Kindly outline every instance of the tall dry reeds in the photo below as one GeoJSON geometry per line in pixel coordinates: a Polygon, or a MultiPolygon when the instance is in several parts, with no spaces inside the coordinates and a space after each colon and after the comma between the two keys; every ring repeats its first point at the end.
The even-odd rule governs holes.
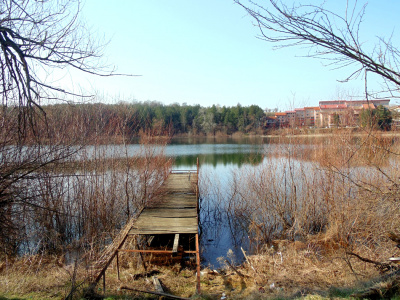
{"type": "Polygon", "coordinates": [[[261,246],[275,239],[308,240],[323,239],[335,247],[343,247],[350,251],[360,252],[368,256],[384,258],[393,248],[386,234],[391,231],[396,232],[400,231],[399,188],[399,165],[398,154],[399,144],[398,140],[371,134],[357,137],[347,134],[339,134],[328,138],[303,141],[296,139],[268,147],[263,164],[256,167],[244,167],[232,177],[230,199],[227,207],[230,212],[241,225],[249,229],[251,241],[261,246]]]}
{"type": "MultiPolygon", "coordinates": [[[[9,128],[1,128],[0,160],[1,168],[0,195],[0,209],[2,222],[0,226],[0,242],[2,254],[11,255],[40,252],[61,254],[66,252],[71,253],[68,248],[96,249],[101,247],[111,239],[119,228],[144,205],[151,200],[170,169],[171,163],[163,154],[165,141],[157,141],[149,135],[143,134],[139,145],[133,146],[129,144],[129,139],[125,134],[128,123],[123,120],[115,121],[118,126],[110,135],[115,134],[122,143],[118,145],[104,143],[104,139],[95,135],[96,132],[104,132],[103,128],[92,128],[91,123],[74,110],[60,115],[48,116],[46,123],[39,126],[43,135],[37,135],[36,139],[20,145],[16,141],[16,137],[11,135],[17,135],[11,121],[9,128]],[[93,139],[87,137],[94,135],[93,139]]],[[[10,120],[6,115],[3,120],[10,120]]],[[[100,109],[97,114],[103,114],[100,109]]]]}

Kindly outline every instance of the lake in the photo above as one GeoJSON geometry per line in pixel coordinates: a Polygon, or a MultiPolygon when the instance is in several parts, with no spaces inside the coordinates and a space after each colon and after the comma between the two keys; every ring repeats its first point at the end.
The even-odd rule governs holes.
{"type": "MultiPolygon", "coordinates": [[[[201,138],[174,138],[165,146],[152,146],[152,151],[163,153],[166,156],[174,159],[173,170],[195,170],[197,159],[199,159],[199,167],[200,213],[199,220],[200,240],[202,264],[206,266],[209,265],[214,268],[218,268],[220,264],[217,259],[222,256],[227,257],[227,251],[231,250],[239,263],[243,258],[242,248],[246,251],[251,250],[247,229],[237,225],[234,217],[230,216],[226,208],[226,204],[229,197],[230,183],[233,172],[240,172],[242,167],[261,165],[267,152],[271,151],[276,152],[275,148],[277,145],[271,144],[268,138],[201,138]]],[[[114,152],[105,151],[105,153],[118,153],[132,157],[141,154],[141,144],[131,144],[126,146],[120,145],[113,146],[114,152]]],[[[95,149],[90,148],[86,149],[90,157],[95,149]]]]}
{"type": "Polygon", "coordinates": [[[325,221],[326,207],[317,203],[322,200],[319,193],[315,198],[314,207],[306,208],[304,201],[308,202],[306,193],[302,193],[304,180],[317,186],[322,186],[317,182],[324,176],[316,170],[319,151],[324,149],[329,140],[324,138],[269,138],[256,137],[252,138],[188,138],[174,139],[165,147],[165,155],[174,158],[175,162],[174,169],[188,170],[196,168],[196,161],[199,157],[200,220],[200,241],[202,252],[201,256],[203,265],[217,268],[221,265],[218,257],[228,257],[237,263],[243,262],[242,248],[248,253],[254,253],[258,247],[263,246],[268,231],[278,237],[283,228],[282,223],[274,218],[267,208],[273,199],[279,199],[277,205],[283,208],[283,218],[289,218],[300,209],[306,213],[313,213],[313,217],[305,221],[305,226],[311,232],[320,230],[325,221]],[[249,239],[250,220],[256,220],[262,231],[264,236],[264,240],[259,239],[260,243],[256,244],[254,235],[249,239]],[[255,188],[263,193],[257,196],[253,193],[252,188],[247,186],[247,176],[268,176],[263,179],[256,180],[261,186],[255,188]],[[241,195],[242,203],[238,203],[233,187],[241,185],[236,191],[249,192],[249,198],[241,195]],[[262,209],[254,208],[249,208],[253,203],[248,201],[252,201],[261,199],[260,205],[267,203],[262,209]],[[276,185],[271,193],[271,183],[276,185]],[[293,195],[298,198],[292,200],[293,195]],[[298,208],[292,206],[297,204],[298,208]]]}
{"type": "Polygon", "coordinates": [[[200,243],[202,251],[201,256],[203,265],[218,268],[220,264],[218,258],[227,256],[228,251],[232,250],[237,262],[241,262],[243,258],[241,247],[246,251],[251,251],[246,228],[239,228],[224,206],[226,202],[225,197],[229,197],[229,188],[233,172],[238,172],[244,166],[254,166],[262,164],[264,155],[267,151],[271,151],[274,146],[265,138],[243,138],[239,139],[225,138],[175,138],[166,147],[164,154],[175,159],[174,169],[186,170],[191,169],[196,169],[196,162],[198,157],[200,166],[199,175],[200,203],[200,243]]]}
{"type": "MultiPolygon", "coordinates": [[[[139,207],[139,201],[147,197],[162,179],[149,185],[140,176],[147,173],[130,165],[125,171],[126,162],[119,158],[147,156],[148,163],[140,165],[146,168],[158,168],[151,165],[155,156],[161,154],[174,159],[173,169],[184,170],[195,170],[197,158],[200,165],[199,175],[200,207],[199,224],[202,262],[204,266],[220,267],[219,257],[226,257],[238,264],[243,260],[242,248],[249,253],[254,253],[273,239],[296,239],[325,230],[331,212],[340,214],[342,206],[350,204],[358,193],[365,192],[356,185],[372,182],[375,187],[388,186],[388,178],[398,178],[398,158],[389,156],[380,148],[365,144],[369,141],[347,135],[332,137],[254,138],[174,138],[165,146],[150,144],[109,145],[87,146],[70,158],[85,163],[67,170],[66,176],[54,176],[50,173],[40,173],[38,178],[21,182],[24,187],[31,183],[29,190],[38,202],[74,214],[59,214],[63,217],[54,218],[53,213],[46,216],[54,227],[52,231],[46,227],[49,223],[35,222],[43,217],[42,211],[38,211],[38,218],[34,215],[36,211],[16,209],[15,214],[25,225],[27,220],[34,220],[26,229],[26,240],[22,240],[21,253],[34,252],[41,247],[55,249],[75,240],[99,235],[99,244],[108,240],[114,229],[123,225],[128,213],[139,207]],[[44,241],[40,233],[46,232],[62,233],[66,237],[59,242],[56,236],[44,241]],[[39,186],[44,189],[37,193],[37,180],[41,180],[39,186]],[[374,162],[379,163],[379,168],[372,168],[374,162]],[[55,194],[48,199],[48,190],[55,194]],[[360,150],[359,145],[365,145],[364,149],[360,150]]],[[[390,146],[396,142],[390,139],[379,141],[390,146]]]]}

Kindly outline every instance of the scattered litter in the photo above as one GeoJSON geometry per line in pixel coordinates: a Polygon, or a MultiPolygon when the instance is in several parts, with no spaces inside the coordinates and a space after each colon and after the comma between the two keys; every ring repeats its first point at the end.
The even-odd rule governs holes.
{"type": "Polygon", "coordinates": [[[222,293],[222,295],[220,299],[222,300],[226,300],[227,298],[225,293],[222,293]]]}
{"type": "Polygon", "coordinates": [[[282,263],[283,263],[283,259],[282,252],[278,252],[276,253],[280,256],[281,262],[282,263]]]}

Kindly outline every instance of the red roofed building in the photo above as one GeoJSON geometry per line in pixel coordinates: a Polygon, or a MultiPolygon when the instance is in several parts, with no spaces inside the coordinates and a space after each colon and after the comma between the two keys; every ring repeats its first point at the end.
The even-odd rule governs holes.
{"type": "Polygon", "coordinates": [[[295,111],[295,125],[300,127],[305,125],[305,108],[296,108],[295,111]]]}
{"type": "Polygon", "coordinates": [[[293,127],[295,126],[296,120],[296,112],[294,111],[286,111],[287,117],[288,126],[293,127]]]}
{"type": "Polygon", "coordinates": [[[364,109],[375,109],[379,105],[388,106],[391,99],[382,99],[378,100],[364,100],[350,101],[346,100],[328,101],[319,101],[320,113],[320,127],[347,126],[354,126],[358,124],[359,116],[360,112],[364,109]]]}
{"type": "Polygon", "coordinates": [[[361,100],[353,101],[343,100],[319,101],[319,107],[312,107],[296,108],[296,110],[277,113],[275,113],[277,126],[282,127],[286,127],[288,126],[293,127],[310,126],[314,127],[353,126],[357,126],[360,112],[364,109],[374,109],[380,105],[387,107],[389,106],[390,99],[381,99],[377,100],[361,100]]]}
{"type": "Polygon", "coordinates": [[[348,106],[345,104],[338,103],[336,104],[326,104],[320,105],[320,118],[319,122],[321,127],[331,127],[343,125],[348,123],[350,111],[348,106]]]}
{"type": "Polygon", "coordinates": [[[314,127],[315,126],[319,126],[320,110],[320,108],[318,107],[306,107],[304,108],[305,112],[305,125],[314,127]]]}
{"type": "Polygon", "coordinates": [[[278,122],[277,126],[280,127],[287,127],[288,125],[288,120],[286,112],[279,112],[275,113],[275,115],[277,124],[278,122]]]}

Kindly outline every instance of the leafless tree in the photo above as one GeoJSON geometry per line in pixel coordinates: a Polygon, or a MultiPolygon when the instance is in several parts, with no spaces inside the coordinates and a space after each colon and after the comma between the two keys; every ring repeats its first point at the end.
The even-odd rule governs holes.
{"type": "MultiPolygon", "coordinates": [[[[2,0],[0,4],[0,91],[1,97],[0,126],[0,244],[4,249],[17,240],[16,236],[24,221],[21,217],[29,209],[49,209],[40,202],[38,185],[55,175],[49,167],[68,158],[76,152],[76,148],[70,146],[74,137],[69,136],[67,141],[62,139],[62,133],[58,139],[50,134],[49,123],[46,119],[46,113],[42,106],[43,100],[57,100],[80,95],[47,81],[47,76],[57,69],[72,68],[88,74],[103,76],[115,75],[114,69],[101,63],[102,51],[106,43],[92,34],[79,18],[81,6],[80,0],[2,0]]],[[[81,138],[85,135],[80,132],[81,138]]]]}
{"type": "Polygon", "coordinates": [[[343,15],[337,13],[328,9],[323,5],[305,4],[296,4],[288,5],[276,0],[255,1],[247,0],[235,0],[235,2],[244,8],[255,21],[260,31],[260,39],[271,42],[276,43],[278,48],[292,46],[308,47],[309,51],[307,56],[325,60],[330,67],[337,68],[349,66],[353,68],[350,74],[344,79],[346,81],[360,76],[365,76],[366,86],[366,96],[378,96],[383,94],[369,94],[367,87],[367,73],[375,73],[383,79],[384,85],[382,92],[389,92],[391,97],[398,97],[400,82],[400,71],[399,67],[400,57],[400,52],[398,47],[392,43],[391,37],[387,38],[379,37],[371,50],[361,39],[362,27],[366,14],[367,4],[360,5],[357,0],[348,0],[343,15]]]}
{"type": "Polygon", "coordinates": [[[33,0],[4,0],[0,5],[0,90],[3,106],[17,106],[20,110],[20,125],[27,125],[26,121],[33,122],[30,108],[36,107],[40,109],[41,99],[58,99],[67,95],[76,95],[73,91],[69,91],[61,86],[46,82],[47,75],[56,69],[73,68],[89,74],[104,76],[116,75],[113,68],[101,63],[102,51],[106,43],[91,32],[79,18],[81,6],[80,0],[45,0],[41,1],[33,0]]]}

